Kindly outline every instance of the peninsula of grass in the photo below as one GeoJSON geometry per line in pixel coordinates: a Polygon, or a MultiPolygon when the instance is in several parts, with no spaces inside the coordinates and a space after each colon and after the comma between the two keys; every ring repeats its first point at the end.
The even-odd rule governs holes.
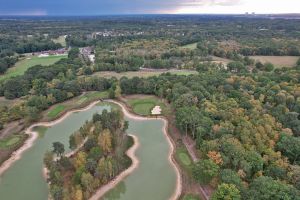
{"type": "Polygon", "coordinates": [[[0,76],[0,80],[3,80],[20,75],[23,75],[29,68],[34,66],[36,65],[40,65],[47,66],[55,63],[61,59],[67,57],[67,55],[52,55],[54,56],[43,57],[39,57],[35,56],[31,57],[26,57],[23,59],[17,62],[14,67],[9,68],[6,73],[0,76]]]}
{"type": "Polygon", "coordinates": [[[48,117],[53,118],[57,117],[59,114],[65,110],[66,106],[62,105],[58,105],[56,106],[51,110],[48,112],[48,117]]]}
{"type": "Polygon", "coordinates": [[[192,172],[192,161],[185,147],[183,146],[181,146],[177,148],[176,151],[175,157],[180,166],[184,169],[185,169],[186,173],[187,171],[190,176],[192,172]]]}
{"type": "Polygon", "coordinates": [[[132,109],[135,114],[146,116],[151,115],[151,111],[157,104],[162,110],[162,112],[163,114],[166,109],[166,105],[158,98],[153,96],[148,96],[150,97],[144,96],[146,97],[129,98],[127,99],[127,103],[132,109]]]}
{"type": "Polygon", "coordinates": [[[43,120],[41,121],[51,121],[56,119],[63,115],[66,112],[72,109],[75,109],[80,108],[86,106],[90,103],[97,100],[108,98],[108,92],[106,91],[101,92],[95,91],[91,92],[87,92],[84,94],[73,98],[69,100],[59,104],[53,106],[43,113],[43,120]]]}

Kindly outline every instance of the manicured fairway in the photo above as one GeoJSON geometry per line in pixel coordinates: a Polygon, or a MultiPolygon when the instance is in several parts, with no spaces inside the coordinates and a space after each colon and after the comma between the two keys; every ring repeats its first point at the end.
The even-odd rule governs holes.
{"type": "Polygon", "coordinates": [[[56,105],[52,107],[48,110],[44,112],[43,116],[43,120],[46,121],[50,121],[55,119],[65,112],[72,109],[75,109],[79,107],[83,106],[93,101],[105,98],[108,98],[108,93],[107,91],[99,92],[94,91],[92,92],[88,92],[80,96],[78,96],[62,103],[56,105]]]}
{"type": "Polygon", "coordinates": [[[0,75],[0,80],[9,79],[7,78],[13,77],[24,74],[26,70],[33,66],[38,65],[43,65],[45,66],[53,64],[63,58],[66,58],[67,56],[68,55],[63,55],[57,56],[53,55],[55,56],[42,57],[38,57],[36,56],[24,58],[24,59],[17,62],[15,66],[11,68],[10,67],[4,75],[0,75]]]}
{"type": "Polygon", "coordinates": [[[162,111],[163,112],[166,106],[165,106],[163,102],[161,102],[158,98],[154,97],[146,97],[144,98],[129,98],[127,102],[136,114],[143,115],[149,115],[151,114],[151,110],[157,105],[158,105],[161,107],[162,111]]]}
{"type": "Polygon", "coordinates": [[[176,159],[180,165],[181,166],[190,174],[192,173],[192,161],[185,147],[181,146],[183,147],[178,147],[176,150],[176,159]]]}
{"type": "Polygon", "coordinates": [[[48,112],[48,117],[53,118],[57,117],[66,107],[63,105],[57,105],[56,107],[48,112]]]}

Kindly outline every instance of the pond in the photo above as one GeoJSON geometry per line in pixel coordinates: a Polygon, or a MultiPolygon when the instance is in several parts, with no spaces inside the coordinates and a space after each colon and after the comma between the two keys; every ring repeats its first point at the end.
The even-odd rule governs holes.
{"type": "MultiPolygon", "coordinates": [[[[129,122],[129,126],[128,133],[132,134],[137,136],[140,144],[136,154],[140,162],[139,166],[133,173],[128,176],[115,188],[108,192],[103,199],[111,200],[115,199],[126,200],[148,200],[164,200],[169,199],[175,190],[176,184],[176,174],[174,169],[168,160],[168,155],[170,150],[170,146],[162,131],[164,123],[162,120],[137,120],[125,117],[129,122]]],[[[56,141],[62,142],[65,146],[67,152],[70,151],[68,142],[70,135],[81,127],[86,121],[91,119],[94,113],[101,112],[105,109],[109,110],[111,107],[103,104],[98,104],[85,111],[74,113],[69,116],[61,122],[48,128],[44,134],[41,134],[30,149],[23,153],[22,157],[13,164],[0,178],[0,189],[1,199],[18,200],[30,199],[31,200],[39,200],[48,199],[48,187],[42,173],[43,163],[43,159],[45,152],[52,149],[52,143],[56,141]]]]}

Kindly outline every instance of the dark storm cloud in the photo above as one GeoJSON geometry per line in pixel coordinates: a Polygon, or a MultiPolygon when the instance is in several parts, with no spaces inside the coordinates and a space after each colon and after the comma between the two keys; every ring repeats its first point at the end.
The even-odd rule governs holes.
{"type": "Polygon", "coordinates": [[[31,15],[29,14],[38,15],[48,14],[51,15],[86,15],[109,14],[124,14],[147,13],[168,13],[174,11],[179,8],[186,6],[208,6],[212,5],[229,6],[235,5],[240,3],[240,0],[1,0],[0,14],[18,14],[31,15]]]}

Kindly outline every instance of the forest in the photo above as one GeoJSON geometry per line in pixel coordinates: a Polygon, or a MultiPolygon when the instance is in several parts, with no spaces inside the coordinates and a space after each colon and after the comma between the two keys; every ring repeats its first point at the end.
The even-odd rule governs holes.
{"type": "MultiPolygon", "coordinates": [[[[28,18],[17,19],[12,23],[6,19],[1,19],[0,28],[0,75],[26,55],[38,51],[60,49],[62,45],[53,41],[61,36],[66,35],[65,43],[69,50],[68,57],[48,66],[37,65],[30,68],[22,75],[0,81],[0,97],[7,101],[18,102],[10,105],[0,105],[0,130],[10,123],[24,119],[26,127],[42,118],[42,112],[59,103],[66,101],[90,91],[106,91],[111,99],[134,94],[154,95],[164,100],[171,106],[176,125],[182,136],[191,138],[196,144],[196,149],[202,160],[192,165],[192,179],[203,185],[209,185],[215,189],[211,199],[300,199],[300,43],[300,20],[252,18],[237,16],[193,16],[153,15],[140,18],[131,16],[126,17],[112,16],[103,17],[53,18],[28,18]],[[158,76],[140,77],[105,78],[100,75],[110,70],[118,73],[134,71],[143,73],[147,70],[167,70],[170,69],[180,70],[184,69],[195,70],[197,74],[187,75],[164,73],[158,76]],[[299,61],[292,66],[279,66],[270,62],[262,62],[249,56],[295,56],[299,61]],[[95,63],[82,59],[81,47],[93,47],[95,51],[95,63]]],[[[50,171],[49,179],[51,194],[54,199],[87,199],[102,185],[106,183],[131,164],[123,155],[130,144],[130,139],[125,133],[128,125],[119,111],[104,112],[93,116],[93,120],[88,122],[70,137],[70,147],[73,151],[83,142],[85,143],[72,157],[65,157],[65,147],[59,142],[53,144],[53,151],[46,153],[44,163],[50,171]]]]}
{"type": "Polygon", "coordinates": [[[219,185],[218,190],[230,190],[231,194],[239,193],[239,199],[280,199],[283,194],[289,199],[297,199],[299,195],[300,184],[299,173],[299,150],[300,145],[299,130],[300,121],[298,108],[300,104],[298,95],[299,85],[299,75],[300,66],[290,69],[278,69],[272,72],[265,72],[257,69],[257,73],[250,73],[243,71],[232,73],[230,69],[220,69],[211,65],[198,68],[200,75],[191,75],[187,77],[165,74],[158,77],[145,78],[121,79],[120,84],[121,89],[124,94],[153,94],[166,99],[171,103],[175,110],[176,124],[183,134],[189,135],[196,141],[198,149],[201,153],[202,161],[195,165],[193,170],[194,178],[203,184],[219,185]]]}
{"type": "Polygon", "coordinates": [[[65,156],[65,148],[63,144],[59,142],[53,142],[53,150],[46,153],[44,159],[45,165],[49,171],[48,174],[48,181],[50,185],[50,191],[51,195],[54,200],[69,199],[76,200],[89,199],[97,189],[109,182],[111,180],[130,165],[131,161],[125,154],[125,151],[131,146],[133,142],[131,138],[124,133],[128,127],[128,122],[124,121],[121,111],[109,111],[105,110],[100,114],[95,114],[92,120],[87,122],[76,132],[71,135],[69,141],[70,149],[74,150],[79,149],[70,157],[65,156]],[[84,145],[80,147],[82,143],[84,145]]]}

